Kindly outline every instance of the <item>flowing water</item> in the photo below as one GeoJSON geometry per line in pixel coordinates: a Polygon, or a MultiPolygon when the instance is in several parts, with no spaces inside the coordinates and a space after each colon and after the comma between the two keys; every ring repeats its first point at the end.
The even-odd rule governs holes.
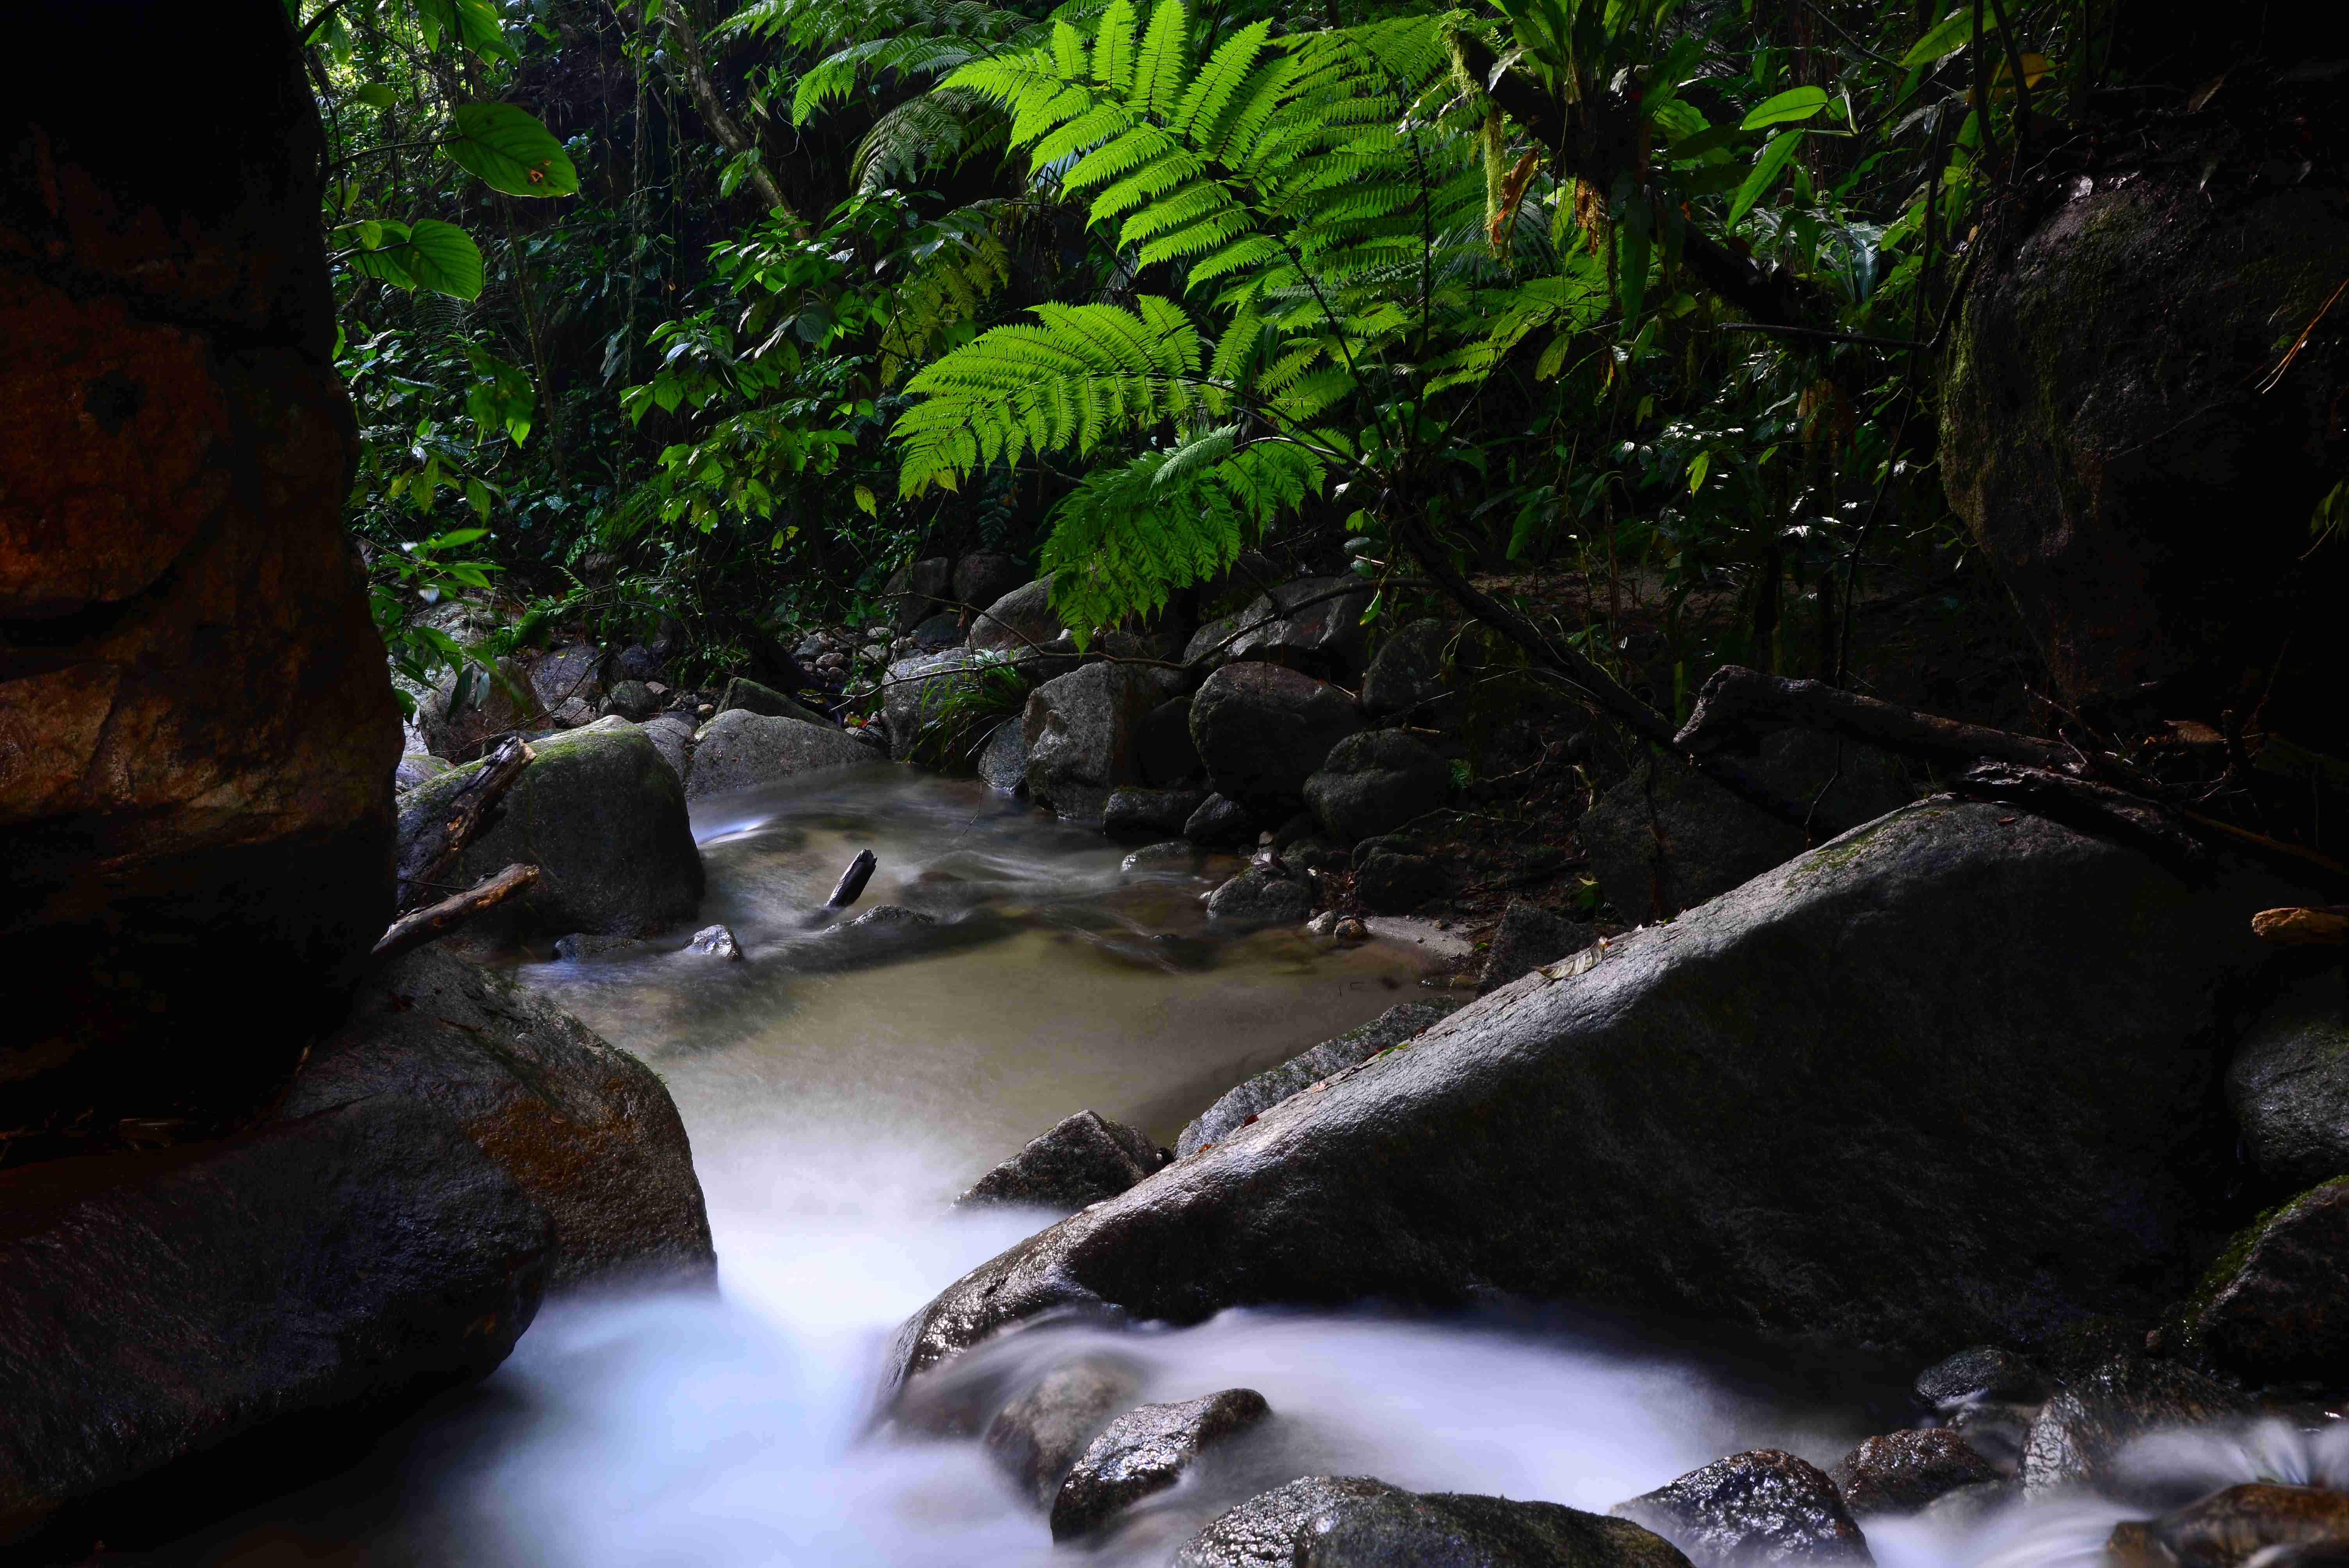
{"type": "MultiPolygon", "coordinates": [[[[1040,1564],[1054,1556],[1045,1525],[988,1467],[977,1445],[874,1436],[874,1379],[890,1333],[941,1287],[1050,1216],[948,1213],[952,1195],[1039,1130],[1087,1106],[1170,1142],[1182,1123],[1237,1079],[1425,992],[1426,951],[1393,937],[1332,952],[1289,930],[1235,937],[1209,930],[1198,898],[1233,862],[1122,872],[1120,851],[972,786],[875,769],[700,804],[694,821],[711,874],[704,917],[730,924],[749,955],[738,965],[677,951],[523,965],[521,976],[658,1070],[688,1127],[720,1256],[720,1291],[551,1304],[495,1377],[396,1432],[359,1466],[174,1548],[165,1560],[263,1565],[329,1563],[550,1568],[1040,1564]],[[873,849],[881,866],[859,907],[894,903],[936,915],[902,948],[846,966],[843,938],[809,935],[805,918],[856,850],[873,849]]],[[[1337,1315],[1251,1310],[1183,1330],[1072,1330],[1019,1336],[967,1357],[968,1374],[1004,1381],[1077,1346],[1105,1346],[1133,1363],[1152,1400],[1255,1387],[1277,1414],[1089,1555],[1102,1568],[1159,1563],[1219,1507],[1302,1473],[1373,1474],[1406,1488],[1493,1492],[1600,1510],[1725,1453],[1767,1444],[1825,1462],[1905,1414],[1881,1382],[1775,1366],[1718,1343],[1671,1342],[1592,1317],[1337,1315]]],[[[2101,1539],[2111,1515],[1999,1525],[1961,1543],[1913,1526],[1870,1532],[1887,1568],[1942,1563],[2053,1563],[2101,1539]]]]}

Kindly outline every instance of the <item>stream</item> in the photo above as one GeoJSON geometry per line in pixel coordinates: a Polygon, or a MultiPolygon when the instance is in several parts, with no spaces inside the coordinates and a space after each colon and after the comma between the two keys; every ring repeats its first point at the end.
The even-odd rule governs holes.
{"type": "MultiPolygon", "coordinates": [[[[697,803],[693,820],[710,873],[703,919],[730,924],[748,955],[740,965],[667,950],[568,963],[536,955],[518,975],[662,1074],[689,1130],[721,1261],[719,1292],[576,1298],[551,1303],[497,1375],[391,1433],[364,1462],[174,1546],[155,1561],[249,1564],[464,1564],[468,1568],[725,1568],[740,1565],[1027,1565],[1055,1559],[1047,1528],[969,1443],[874,1435],[875,1371],[895,1326],[957,1275],[1050,1221],[1037,1212],[950,1214],[952,1196],[1035,1134],[1084,1107],[1139,1126],[1164,1143],[1230,1084],[1425,992],[1426,950],[1392,936],[1328,951],[1293,929],[1236,937],[1208,929],[1199,896],[1237,862],[1122,872],[1123,850],[971,785],[879,767],[697,803]],[[889,963],[829,969],[804,921],[858,849],[880,860],[860,909],[895,903],[938,917],[889,963]]],[[[1580,1314],[1495,1310],[1469,1315],[1232,1310],[1191,1329],[1068,1329],[1014,1336],[973,1353],[956,1375],[1016,1379],[1078,1346],[1104,1346],[1137,1366],[1148,1400],[1254,1387],[1276,1414],[1084,1554],[1102,1568],[1160,1563],[1221,1509],[1302,1473],[1371,1474],[1408,1488],[1545,1499],[1598,1511],[1740,1449],[1781,1446],[1827,1466],[1861,1437],[1909,1424],[1908,1367],[1792,1364],[1786,1353],[1580,1314]]],[[[1962,1541],[1909,1523],[1869,1527],[1881,1564],[2087,1563],[2119,1511],[2069,1509],[1999,1521],[1962,1541]]]]}

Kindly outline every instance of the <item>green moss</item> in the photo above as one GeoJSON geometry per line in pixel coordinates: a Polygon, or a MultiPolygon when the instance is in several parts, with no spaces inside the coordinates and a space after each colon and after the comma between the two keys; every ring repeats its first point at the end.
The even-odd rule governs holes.
{"type": "Polygon", "coordinates": [[[2199,1326],[2221,1294],[2240,1274],[2254,1249],[2273,1225],[2293,1209],[2317,1194],[2349,1187],[2349,1176],[2331,1179],[2263,1212],[2230,1239],[2190,1292],[2173,1325],[2181,1339],[2189,1346],[2199,1346],[2199,1326]]]}

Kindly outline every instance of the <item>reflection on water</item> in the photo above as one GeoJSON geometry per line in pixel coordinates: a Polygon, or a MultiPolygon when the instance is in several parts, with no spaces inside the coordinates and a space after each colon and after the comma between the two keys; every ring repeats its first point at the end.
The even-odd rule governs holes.
{"type": "MultiPolygon", "coordinates": [[[[275,1503],[168,1559],[259,1565],[334,1563],[543,1568],[1041,1564],[1052,1556],[1047,1528],[987,1466],[977,1445],[868,1437],[874,1373],[893,1328],[955,1276],[1033,1230],[1047,1215],[948,1215],[951,1195],[1041,1128],[1088,1106],[1164,1140],[1231,1082],[1418,995],[1419,959],[1391,942],[1330,953],[1288,931],[1234,937],[1207,928],[1199,896],[1237,862],[1123,873],[1122,851],[969,786],[878,768],[820,776],[812,785],[701,803],[695,819],[711,873],[704,919],[728,923],[748,955],[740,965],[660,948],[582,963],[528,962],[519,975],[651,1063],[670,1086],[692,1137],[720,1255],[722,1294],[553,1305],[493,1379],[390,1439],[372,1466],[275,1503]],[[873,948],[859,932],[811,932],[807,917],[856,850],[881,861],[859,908],[894,903],[936,917],[905,946],[873,948]]],[[[1137,1363],[1148,1398],[1180,1398],[1245,1385],[1267,1395],[1276,1418],[1135,1518],[1092,1563],[1157,1563],[1219,1507],[1304,1472],[1370,1473],[1413,1489],[1495,1492],[1600,1509],[1739,1448],[1785,1446],[1825,1464],[1886,1419],[1837,1393],[1761,1387],[1717,1357],[1659,1354],[1588,1323],[1417,1322],[1254,1311],[1180,1331],[1053,1330],[1016,1336],[977,1352],[957,1374],[1015,1383],[1049,1357],[1100,1342],[1137,1363]]],[[[1886,1567],[2018,1560],[2016,1526],[1998,1525],[1961,1543],[1907,1525],[1870,1531],[1886,1567]]],[[[2103,1533],[2086,1520],[2030,1549],[2042,1564],[2103,1533]]]]}

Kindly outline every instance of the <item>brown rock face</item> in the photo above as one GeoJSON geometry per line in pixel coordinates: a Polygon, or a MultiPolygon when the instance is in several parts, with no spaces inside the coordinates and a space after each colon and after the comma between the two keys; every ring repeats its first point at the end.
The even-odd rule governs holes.
{"type": "Polygon", "coordinates": [[[340,525],[357,438],[330,357],[333,321],[318,223],[321,138],[282,7],[262,0],[194,8],[146,0],[100,7],[57,0],[31,7],[26,58],[109,58],[122,76],[100,95],[61,72],[30,72],[0,115],[0,861],[10,872],[0,932],[12,970],[39,983],[11,988],[11,1025],[0,1045],[0,1131],[101,1130],[126,1118],[204,1125],[264,1099],[343,994],[389,913],[390,777],[400,733],[362,582],[340,525]],[[219,1022],[251,1016],[256,995],[268,996],[269,1027],[224,1038],[219,1022]]]}

